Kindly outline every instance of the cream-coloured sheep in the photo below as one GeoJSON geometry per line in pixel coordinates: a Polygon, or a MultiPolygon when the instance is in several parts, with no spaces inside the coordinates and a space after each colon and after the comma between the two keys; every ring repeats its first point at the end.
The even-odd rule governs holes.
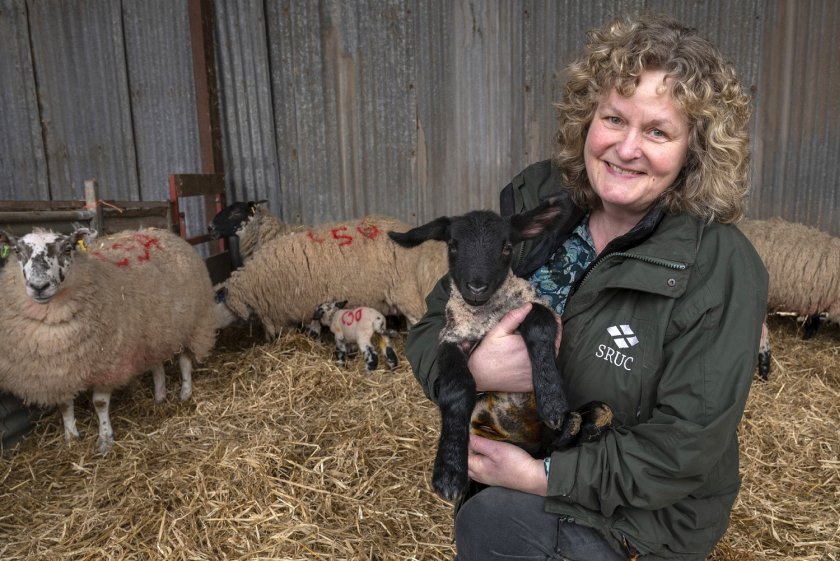
{"type": "Polygon", "coordinates": [[[0,291],[4,296],[4,305],[0,307],[0,389],[13,393],[28,403],[44,406],[60,405],[67,440],[78,436],[72,402],[78,394],[91,389],[99,421],[98,451],[105,454],[114,443],[109,414],[110,392],[123,386],[140,373],[153,370],[156,400],[164,399],[163,362],[178,353],[182,376],[181,399],[191,395],[191,358],[202,361],[214,346],[217,322],[209,274],[202,259],[186,241],[164,230],[151,229],[124,232],[92,241],[93,232],[81,227],[68,236],[37,229],[18,240],[7,233],[0,233],[0,242],[6,241],[12,248],[21,267],[6,266],[0,273],[0,291]]]}
{"type": "Polygon", "coordinates": [[[313,315],[313,319],[328,327],[334,335],[336,347],[336,359],[339,366],[345,366],[348,344],[355,345],[362,351],[367,370],[371,371],[376,369],[378,365],[378,355],[372,342],[373,336],[378,335],[383,341],[386,360],[389,370],[398,367],[398,358],[391,344],[392,332],[386,328],[386,317],[376,310],[368,307],[359,307],[346,309],[347,300],[338,302],[326,302],[318,306],[313,315]]]}
{"type": "MultiPolygon", "coordinates": [[[[738,224],[738,228],[746,235],[762,259],[769,274],[768,313],[789,312],[810,318],[806,324],[805,339],[813,334],[819,322],[816,318],[823,314],[830,321],[840,324],[840,239],[815,228],[775,218],[768,220],[747,220],[738,224]]],[[[764,325],[759,360],[759,373],[763,379],[768,379],[770,366],[770,351],[769,332],[764,325]]]]}
{"type": "Polygon", "coordinates": [[[407,250],[394,243],[385,233],[390,230],[407,231],[409,226],[392,218],[370,216],[363,219],[322,226],[276,238],[263,244],[257,252],[223,284],[224,303],[220,304],[227,311],[228,321],[234,317],[246,319],[252,314],[261,321],[269,337],[275,337],[284,326],[294,326],[311,321],[313,310],[322,302],[347,299],[356,305],[374,308],[384,314],[401,314],[413,325],[426,311],[425,297],[446,271],[445,245],[439,242],[429,243],[415,250],[407,250]]]}

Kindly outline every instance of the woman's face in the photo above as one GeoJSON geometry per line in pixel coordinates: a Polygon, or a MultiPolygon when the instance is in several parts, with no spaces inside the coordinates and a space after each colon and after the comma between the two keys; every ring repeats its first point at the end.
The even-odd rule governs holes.
{"type": "Polygon", "coordinates": [[[678,110],[668,90],[665,71],[651,70],[643,72],[635,92],[629,97],[623,97],[614,89],[598,104],[586,138],[584,153],[586,169],[590,183],[602,201],[605,210],[635,216],[642,216],[665,189],[673,183],[686,161],[689,137],[688,118],[678,110]]]}

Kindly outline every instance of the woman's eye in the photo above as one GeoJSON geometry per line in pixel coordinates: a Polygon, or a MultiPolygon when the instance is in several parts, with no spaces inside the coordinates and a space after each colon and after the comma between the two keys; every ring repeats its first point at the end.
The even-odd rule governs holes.
{"type": "Polygon", "coordinates": [[[651,136],[658,139],[663,139],[667,138],[667,137],[666,133],[659,129],[652,129],[650,132],[651,136]]]}
{"type": "Polygon", "coordinates": [[[608,116],[606,119],[609,124],[616,126],[620,125],[622,121],[619,117],[613,116],[608,116]]]}

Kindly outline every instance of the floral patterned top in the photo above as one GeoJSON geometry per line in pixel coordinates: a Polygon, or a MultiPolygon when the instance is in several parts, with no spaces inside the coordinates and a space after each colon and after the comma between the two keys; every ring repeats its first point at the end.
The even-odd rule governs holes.
{"type": "Polygon", "coordinates": [[[560,248],[552,256],[547,263],[535,271],[528,280],[534,286],[538,293],[558,315],[562,315],[571,287],[593,261],[597,255],[588,225],[589,215],[588,213],[560,248]]]}

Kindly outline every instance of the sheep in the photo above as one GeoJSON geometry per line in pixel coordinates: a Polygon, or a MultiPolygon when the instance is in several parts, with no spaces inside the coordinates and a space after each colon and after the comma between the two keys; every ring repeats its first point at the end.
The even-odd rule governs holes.
{"type": "MultiPolygon", "coordinates": [[[[808,318],[805,324],[803,339],[811,338],[819,324],[820,313],[828,320],[840,324],[840,239],[814,228],[776,218],[768,220],[746,220],[737,225],[756,249],[769,273],[768,313],[791,312],[808,318]]],[[[768,380],[770,365],[770,345],[766,324],[762,330],[761,350],[759,357],[759,373],[762,379],[768,380]]]]}
{"type": "Polygon", "coordinates": [[[355,344],[362,350],[367,370],[372,371],[378,367],[378,356],[371,342],[373,335],[377,334],[382,338],[388,368],[392,370],[398,366],[398,358],[391,344],[390,337],[396,334],[386,328],[386,318],[378,311],[368,307],[361,307],[346,309],[347,300],[337,302],[325,302],[317,307],[312,317],[323,325],[329,327],[335,338],[337,364],[344,367],[347,354],[347,344],[355,344]]]}
{"type": "Polygon", "coordinates": [[[441,243],[429,244],[419,253],[399,247],[384,234],[386,230],[406,231],[410,226],[391,218],[370,216],[362,219],[328,225],[278,237],[261,245],[260,249],[222,284],[222,298],[220,314],[230,321],[236,318],[247,319],[253,314],[260,320],[269,338],[274,338],[284,326],[294,326],[311,320],[313,310],[322,302],[346,299],[360,306],[371,307],[384,314],[402,314],[412,326],[425,312],[425,297],[446,271],[445,250],[441,243]]]}
{"type": "Polygon", "coordinates": [[[531,284],[513,274],[510,266],[512,247],[521,240],[538,237],[558,219],[563,219],[556,199],[549,199],[535,209],[506,220],[493,211],[473,211],[457,217],[442,217],[404,233],[388,232],[391,239],[405,247],[414,247],[428,240],[447,241],[449,270],[452,287],[446,309],[446,322],[440,334],[437,361],[440,378],[438,402],[441,414],[441,431],[433,471],[432,486],[446,500],[460,501],[468,487],[467,458],[469,431],[493,439],[514,442],[532,453],[570,446],[580,439],[593,440],[612,423],[612,412],[605,403],[591,402],[578,411],[570,412],[555,360],[554,346],[557,328],[554,314],[542,301],[531,284]],[[530,302],[533,306],[519,328],[526,345],[533,370],[533,393],[486,392],[478,399],[475,382],[468,368],[468,355],[489,330],[509,311],[530,302]]]}
{"type": "Polygon", "coordinates": [[[110,395],[144,371],[153,370],[155,400],[161,401],[166,397],[163,362],[178,353],[182,379],[180,399],[188,399],[192,392],[192,359],[203,361],[215,344],[217,321],[209,275],[201,257],[186,241],[164,230],[151,229],[128,231],[95,240],[95,231],[79,227],[68,235],[37,229],[19,239],[0,230],[0,241],[10,244],[20,267],[6,267],[0,274],[0,290],[4,295],[4,304],[0,308],[0,388],[30,403],[45,407],[60,406],[66,440],[78,438],[73,403],[75,396],[91,389],[99,423],[97,451],[103,455],[111,449],[115,438],[109,415],[110,395]]]}
{"type": "Polygon", "coordinates": [[[265,204],[266,200],[259,201],[237,202],[227,206],[216,214],[207,229],[213,239],[236,236],[239,238],[239,253],[243,263],[248,260],[261,245],[279,236],[305,229],[301,226],[294,226],[287,224],[273,216],[265,204]]]}

